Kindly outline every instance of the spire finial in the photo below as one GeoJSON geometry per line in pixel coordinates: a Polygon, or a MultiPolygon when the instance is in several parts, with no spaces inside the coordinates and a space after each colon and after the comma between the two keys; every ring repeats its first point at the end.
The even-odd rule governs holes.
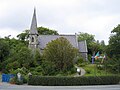
{"type": "Polygon", "coordinates": [[[34,5],[34,13],[36,13],[36,7],[34,5]]]}

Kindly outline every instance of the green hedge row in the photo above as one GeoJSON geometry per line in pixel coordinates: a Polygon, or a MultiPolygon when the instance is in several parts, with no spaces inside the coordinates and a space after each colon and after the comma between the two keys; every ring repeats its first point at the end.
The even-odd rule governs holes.
{"type": "Polygon", "coordinates": [[[30,76],[28,83],[30,85],[35,85],[50,86],[71,86],[86,85],[107,85],[114,84],[118,84],[119,82],[120,81],[118,76],[95,76],[97,77],[92,76],[78,77],[64,77],[66,76],[62,77],[50,76],[30,76]]]}

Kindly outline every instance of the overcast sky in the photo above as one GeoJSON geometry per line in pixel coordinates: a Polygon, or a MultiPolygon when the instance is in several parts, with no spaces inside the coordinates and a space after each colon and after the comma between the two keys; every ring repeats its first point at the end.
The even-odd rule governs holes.
{"type": "Polygon", "coordinates": [[[36,11],[38,26],[39,27],[41,26],[56,30],[61,34],[73,34],[81,32],[84,32],[95,35],[95,39],[100,41],[103,40],[107,43],[108,42],[111,31],[115,27],[119,24],[120,24],[120,0],[0,0],[0,37],[9,36],[7,35],[12,35],[12,37],[14,37],[26,29],[29,29],[30,27],[31,22],[33,13],[34,6],[36,7],[36,11]]]}

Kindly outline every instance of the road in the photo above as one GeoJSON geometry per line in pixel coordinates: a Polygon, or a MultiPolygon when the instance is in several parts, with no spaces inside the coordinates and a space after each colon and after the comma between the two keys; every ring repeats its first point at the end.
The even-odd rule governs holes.
{"type": "Polygon", "coordinates": [[[0,83],[0,90],[120,90],[120,85],[104,85],[90,86],[36,86],[22,85],[13,85],[4,83],[0,83]]]}

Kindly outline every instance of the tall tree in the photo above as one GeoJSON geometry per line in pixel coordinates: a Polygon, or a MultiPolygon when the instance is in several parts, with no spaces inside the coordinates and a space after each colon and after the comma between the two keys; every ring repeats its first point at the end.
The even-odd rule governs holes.
{"type": "Polygon", "coordinates": [[[94,53],[99,51],[101,54],[104,50],[105,49],[101,47],[103,46],[99,43],[99,40],[96,41],[94,37],[96,37],[94,35],[86,33],[80,32],[78,36],[78,41],[86,40],[87,44],[88,52],[88,54],[92,55],[96,54],[94,53]]]}
{"type": "Polygon", "coordinates": [[[10,50],[9,45],[9,43],[3,39],[0,39],[0,61],[3,62],[5,58],[9,55],[10,51],[9,53],[10,50]]]}
{"type": "Polygon", "coordinates": [[[28,37],[29,30],[25,30],[24,32],[17,35],[17,38],[20,40],[25,41],[29,36],[28,37]]]}
{"type": "Polygon", "coordinates": [[[45,58],[45,60],[49,61],[54,67],[54,70],[56,70],[56,72],[71,70],[72,67],[73,69],[73,63],[74,65],[73,61],[77,53],[77,49],[74,48],[66,38],[60,37],[62,38],[59,38],[48,43],[43,53],[43,54],[45,58]]]}
{"type": "Polygon", "coordinates": [[[40,26],[42,27],[38,27],[37,29],[39,34],[42,35],[58,35],[58,32],[55,30],[54,30],[47,28],[40,26]]]}
{"type": "Polygon", "coordinates": [[[89,54],[91,55],[97,51],[98,51],[98,44],[95,42],[94,35],[93,35],[86,33],[80,32],[78,36],[78,41],[86,40],[87,43],[88,53],[89,54]]]}
{"type": "Polygon", "coordinates": [[[112,30],[111,33],[113,33],[110,37],[109,44],[108,48],[109,46],[109,51],[110,55],[109,53],[110,57],[114,56],[118,56],[116,57],[120,58],[120,24],[112,30]]]}
{"type": "Polygon", "coordinates": [[[96,37],[94,35],[86,33],[80,32],[78,36],[78,41],[86,40],[86,41],[89,46],[90,43],[95,41],[94,37],[96,37]]]}
{"type": "Polygon", "coordinates": [[[109,45],[107,47],[107,51],[106,49],[107,53],[107,54],[110,58],[110,60],[107,60],[108,65],[107,63],[107,65],[109,70],[110,70],[115,73],[120,73],[120,23],[118,26],[114,28],[111,32],[112,34],[109,39],[109,45]]]}

